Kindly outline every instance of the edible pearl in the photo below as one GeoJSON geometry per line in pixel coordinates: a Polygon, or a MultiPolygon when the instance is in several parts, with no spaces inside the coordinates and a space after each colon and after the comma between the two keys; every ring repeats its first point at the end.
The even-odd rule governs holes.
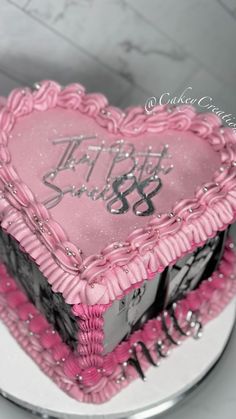
{"type": "Polygon", "coordinates": [[[36,82],[37,83],[33,83],[35,84],[33,85],[36,90],[39,90],[41,88],[41,84],[36,82]]]}

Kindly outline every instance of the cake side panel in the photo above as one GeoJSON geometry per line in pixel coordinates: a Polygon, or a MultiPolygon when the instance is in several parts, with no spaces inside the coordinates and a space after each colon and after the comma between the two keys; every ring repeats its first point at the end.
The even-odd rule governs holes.
{"type": "Polygon", "coordinates": [[[62,338],[81,358],[81,365],[99,366],[102,362],[102,356],[111,351],[125,338],[141,327],[149,319],[158,315],[171,302],[175,301],[195,287],[204,277],[204,273],[210,264],[212,271],[216,266],[216,260],[213,262],[213,255],[216,250],[216,259],[223,248],[223,242],[228,232],[222,233],[209,241],[206,245],[199,249],[193,254],[187,256],[188,261],[180,261],[155,277],[139,284],[124,297],[112,304],[89,306],[80,304],[80,316],[74,314],[70,306],[66,304],[61,294],[53,292],[50,285],[36,265],[19,246],[15,240],[1,230],[0,235],[0,256],[10,271],[35,305],[46,317],[51,324],[60,334],[62,338]],[[179,272],[181,263],[183,267],[179,272]],[[187,273],[182,271],[187,269],[187,273]]]}
{"type": "Polygon", "coordinates": [[[140,329],[149,319],[157,317],[161,312],[175,302],[186,297],[187,293],[197,288],[204,279],[210,277],[220,262],[224,249],[228,231],[227,230],[220,233],[213,238],[207,241],[205,245],[198,248],[192,253],[178,260],[174,265],[170,266],[161,272],[139,284],[125,296],[111,304],[104,313],[104,343],[103,354],[112,351],[123,339],[127,339],[134,331],[140,329]]]}
{"type": "Polygon", "coordinates": [[[78,322],[71,310],[71,306],[65,303],[64,299],[60,293],[54,293],[50,285],[47,280],[38,268],[36,264],[19,245],[16,240],[6,233],[0,227],[0,259],[6,266],[10,274],[14,277],[16,281],[28,296],[31,301],[42,314],[46,317],[49,322],[60,334],[64,342],[65,342],[72,348],[77,348],[77,344],[78,322]]]}

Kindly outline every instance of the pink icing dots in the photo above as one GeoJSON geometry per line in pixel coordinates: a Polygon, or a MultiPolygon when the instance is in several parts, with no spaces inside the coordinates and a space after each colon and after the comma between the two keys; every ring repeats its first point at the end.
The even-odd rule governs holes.
{"type": "Polygon", "coordinates": [[[48,323],[46,319],[41,315],[38,315],[32,319],[29,324],[29,328],[31,332],[39,334],[43,333],[44,331],[48,329],[48,323]]]}
{"type": "MultiPolygon", "coordinates": [[[[136,332],[126,341],[117,346],[113,352],[108,354],[104,358],[102,355],[88,354],[92,350],[99,350],[91,342],[91,347],[83,357],[73,353],[66,344],[62,343],[57,333],[53,331],[48,324],[29,301],[21,298],[22,293],[15,287],[14,291],[9,291],[7,287],[1,286],[8,280],[13,283],[13,279],[9,277],[5,270],[0,265],[0,291],[1,295],[0,302],[0,316],[6,323],[12,333],[22,346],[42,369],[47,374],[52,378],[59,387],[75,398],[85,402],[101,403],[110,398],[133,379],[138,377],[136,370],[130,365],[125,365],[127,378],[123,381],[117,380],[122,374],[121,364],[126,363],[133,355],[133,349],[135,345],[141,368],[144,372],[149,365],[142,353],[142,348],[139,342],[144,342],[155,361],[157,356],[154,345],[157,341],[165,339],[165,334],[162,328],[162,318],[153,319],[147,322],[143,329],[136,332]],[[8,298],[11,303],[12,307],[8,303],[8,298]]],[[[174,308],[177,321],[182,328],[186,326],[186,316],[189,310],[199,312],[203,324],[218,314],[224,307],[236,292],[236,286],[230,276],[222,275],[221,271],[217,271],[212,275],[212,279],[204,281],[198,289],[188,294],[187,298],[178,302],[174,308]]],[[[234,272],[233,267],[236,259],[228,256],[233,254],[228,242],[221,265],[221,268],[227,260],[227,272],[234,272]],[[229,271],[228,264],[232,267],[229,271]]],[[[102,311],[97,307],[82,308],[83,315],[81,321],[85,323],[90,316],[96,316],[102,311]]],[[[178,331],[171,330],[172,335],[176,340],[180,337],[178,331]]],[[[165,319],[167,327],[171,327],[171,320],[168,314],[165,319]]],[[[169,340],[168,347],[173,346],[169,340]]],[[[90,345],[88,340],[86,346],[90,345]]]]}
{"type": "Polygon", "coordinates": [[[41,336],[40,341],[43,347],[47,349],[49,349],[55,346],[60,343],[61,343],[61,339],[59,335],[53,330],[47,329],[41,336]]]}
{"type": "Polygon", "coordinates": [[[15,308],[23,303],[24,303],[28,300],[27,299],[26,295],[22,292],[18,290],[14,290],[16,291],[9,292],[6,297],[8,304],[11,308],[15,308]]]}
{"type": "Polygon", "coordinates": [[[95,385],[100,381],[101,377],[101,372],[98,371],[97,368],[91,367],[93,368],[89,368],[84,371],[81,372],[80,375],[82,379],[83,380],[81,380],[84,385],[89,387],[90,386],[95,385]]]}
{"type": "Polygon", "coordinates": [[[64,343],[58,343],[52,350],[52,354],[54,358],[56,361],[60,361],[65,360],[68,356],[70,352],[70,350],[68,346],[64,343]]]}
{"type": "Polygon", "coordinates": [[[64,365],[63,369],[65,374],[67,377],[75,379],[77,376],[81,371],[81,369],[79,365],[78,358],[72,354],[70,355],[69,355],[64,364],[64,365]]]}

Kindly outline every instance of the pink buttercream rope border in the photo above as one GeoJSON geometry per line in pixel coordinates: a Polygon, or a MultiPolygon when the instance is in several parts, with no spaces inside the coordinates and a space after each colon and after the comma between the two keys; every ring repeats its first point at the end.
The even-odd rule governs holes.
{"type": "MultiPolygon", "coordinates": [[[[141,330],[134,332],[127,341],[123,341],[114,351],[104,357],[93,355],[93,337],[88,338],[86,329],[85,332],[84,342],[87,341],[88,353],[79,356],[71,351],[45,319],[29,301],[26,296],[17,286],[15,282],[7,273],[4,265],[0,265],[0,317],[6,325],[11,333],[22,347],[38,365],[58,386],[72,397],[82,402],[102,403],[108,400],[138,376],[137,370],[129,363],[135,347],[141,369],[143,373],[150,365],[143,353],[138,342],[143,342],[148,349],[154,361],[158,363],[160,359],[155,348],[158,341],[162,342],[166,350],[177,346],[168,340],[163,329],[161,316],[148,321],[141,330]]],[[[198,289],[191,292],[174,307],[175,316],[182,330],[186,329],[186,319],[189,311],[197,314],[198,321],[204,324],[218,315],[233,297],[236,292],[236,273],[235,264],[236,258],[232,248],[232,243],[228,240],[224,254],[218,269],[210,279],[203,281],[198,289]]],[[[86,307],[82,305],[76,305],[73,309],[74,313],[78,315],[79,320],[83,322],[100,318],[104,310],[103,306],[86,307]]],[[[170,329],[172,336],[176,342],[187,338],[174,329],[170,329]]],[[[169,329],[172,321],[168,312],[164,313],[165,321],[169,329]]],[[[97,329],[102,331],[103,327],[101,323],[97,329]]],[[[96,334],[96,329],[91,334],[96,334]]]]}
{"type": "Polygon", "coordinates": [[[212,114],[197,114],[192,107],[182,106],[171,111],[164,106],[157,107],[151,115],[147,115],[142,107],[130,108],[125,113],[116,108],[109,106],[106,98],[99,94],[85,94],[83,86],[76,84],[70,85],[63,89],[56,82],[44,81],[37,90],[32,92],[28,89],[13,91],[7,100],[7,105],[0,111],[0,179],[4,186],[0,207],[2,211],[1,217],[3,228],[17,239],[29,254],[34,258],[55,292],[61,292],[67,303],[107,304],[122,296],[139,283],[153,276],[157,271],[161,271],[167,266],[215,235],[217,231],[225,229],[236,217],[236,154],[235,150],[236,134],[229,128],[222,129],[219,118],[212,114]],[[33,194],[18,176],[11,163],[11,158],[7,146],[8,138],[17,118],[28,114],[34,110],[43,111],[56,106],[73,109],[93,118],[108,131],[118,135],[136,136],[145,133],[161,132],[167,129],[182,131],[188,130],[197,134],[208,142],[221,157],[221,166],[208,184],[198,188],[194,199],[180,201],[169,214],[153,218],[145,228],[137,230],[130,234],[126,242],[109,244],[99,255],[90,256],[83,261],[77,247],[70,242],[61,226],[52,219],[48,210],[41,204],[37,202],[33,194]],[[63,284],[61,279],[64,275],[63,284]]]}

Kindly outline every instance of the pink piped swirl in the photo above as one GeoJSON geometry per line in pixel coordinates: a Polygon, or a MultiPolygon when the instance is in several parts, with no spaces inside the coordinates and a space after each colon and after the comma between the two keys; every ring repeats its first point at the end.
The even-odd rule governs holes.
{"type": "MultiPolygon", "coordinates": [[[[197,134],[204,138],[208,137],[211,144],[214,145],[214,135],[212,135],[213,132],[217,133],[221,124],[220,118],[216,115],[212,113],[204,113],[202,114],[196,115],[192,122],[191,127],[191,131],[192,131],[197,134]]],[[[223,142],[224,140],[222,137],[221,141],[223,142]]]]}
{"type": "Polygon", "coordinates": [[[66,376],[70,378],[76,379],[77,375],[78,375],[81,373],[81,369],[79,365],[78,359],[79,358],[72,354],[68,356],[64,364],[64,368],[63,369],[66,376]]]}
{"type": "Polygon", "coordinates": [[[15,89],[8,97],[6,106],[16,117],[20,117],[28,114],[32,112],[34,104],[33,98],[31,92],[29,88],[25,89],[15,89]]]}
{"type": "Polygon", "coordinates": [[[0,96],[0,110],[5,106],[6,106],[7,101],[5,97],[4,96],[0,96]]]}
{"type": "Polygon", "coordinates": [[[79,107],[85,94],[85,88],[81,85],[77,83],[75,83],[69,85],[60,91],[58,97],[57,105],[64,108],[72,109],[74,110],[79,109],[79,107]]]}
{"type": "Polygon", "coordinates": [[[168,127],[169,129],[182,130],[186,131],[187,130],[191,127],[192,121],[195,116],[196,112],[194,108],[193,107],[184,105],[185,106],[175,108],[170,114],[168,127]]]}
{"type": "Polygon", "coordinates": [[[33,92],[34,106],[34,110],[44,111],[51,108],[55,107],[57,105],[58,97],[59,94],[61,90],[61,86],[57,83],[53,81],[47,81],[47,80],[40,83],[40,88],[37,90],[33,92]]]}
{"type": "Polygon", "coordinates": [[[79,108],[81,112],[89,115],[90,116],[96,116],[102,111],[100,110],[105,108],[108,104],[106,97],[101,94],[87,94],[83,102],[82,101],[79,108]]]}

